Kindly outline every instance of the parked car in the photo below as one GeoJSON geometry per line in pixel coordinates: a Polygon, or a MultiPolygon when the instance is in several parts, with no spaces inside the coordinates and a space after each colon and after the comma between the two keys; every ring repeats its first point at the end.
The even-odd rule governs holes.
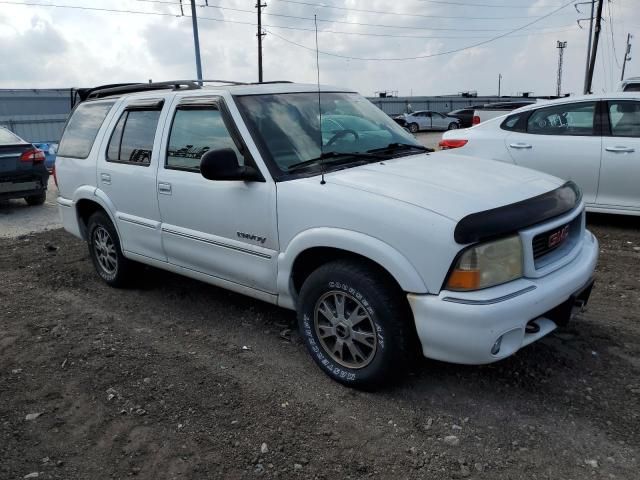
{"type": "Polygon", "coordinates": [[[450,130],[460,128],[460,120],[453,117],[449,117],[438,112],[425,110],[426,111],[418,111],[411,113],[406,113],[397,117],[400,120],[404,121],[404,125],[409,129],[412,134],[422,130],[450,130]]]}
{"type": "Polygon", "coordinates": [[[475,109],[483,107],[480,105],[478,106],[473,106],[467,107],[449,112],[446,116],[456,118],[460,120],[460,128],[466,128],[471,127],[475,109]]]}
{"type": "Polygon", "coordinates": [[[487,120],[501,116],[514,110],[526,106],[537,103],[534,101],[519,101],[517,102],[504,102],[485,104],[484,106],[475,109],[473,114],[472,123],[474,126],[487,120]]]}
{"type": "Polygon", "coordinates": [[[137,262],[172,271],[297,311],[301,337],[312,358],[325,373],[337,381],[354,387],[373,388],[402,374],[414,354],[456,363],[483,364],[503,359],[569,321],[574,312],[588,301],[599,243],[585,228],[584,204],[577,186],[546,174],[486,160],[442,153],[428,154],[415,138],[362,96],[346,90],[318,86],[285,83],[201,86],[190,81],[94,89],[74,110],[65,129],[55,161],[60,195],[57,200],[65,229],[88,243],[89,253],[98,274],[108,285],[121,286],[134,282],[133,272],[137,262]]]}
{"type": "Polygon", "coordinates": [[[43,151],[45,155],[45,165],[47,169],[51,172],[55,164],[55,161],[58,144],[54,142],[36,142],[32,144],[37,148],[43,151]]]}
{"type": "Polygon", "coordinates": [[[630,77],[620,82],[617,90],[621,92],[640,92],[640,77],[630,77]]]}
{"type": "Polygon", "coordinates": [[[472,128],[444,134],[439,146],[446,149],[456,148],[456,155],[467,155],[471,157],[482,155],[492,159],[527,167],[548,173],[576,183],[582,188],[587,211],[623,214],[640,215],[640,189],[637,184],[640,177],[640,93],[614,93],[567,98],[523,108],[510,114],[472,128]]]}
{"type": "Polygon", "coordinates": [[[24,140],[7,129],[0,126],[0,200],[23,198],[28,204],[33,206],[43,204],[46,199],[46,193],[49,174],[44,164],[45,158],[44,152],[38,149],[32,144],[24,140]]]}

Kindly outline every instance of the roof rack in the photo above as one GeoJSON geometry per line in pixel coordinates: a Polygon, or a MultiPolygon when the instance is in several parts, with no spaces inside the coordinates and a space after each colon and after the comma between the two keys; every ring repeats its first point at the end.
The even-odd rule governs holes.
{"type": "Polygon", "coordinates": [[[251,82],[253,83],[224,80],[213,80],[176,80],[160,82],[140,83],[124,83],[104,85],[92,88],[86,88],[74,89],[72,95],[72,102],[74,106],[78,99],[82,102],[89,99],[96,99],[116,95],[164,89],[181,90],[201,89],[203,83],[218,83],[230,85],[247,85],[266,84],[291,83],[293,82],[281,80],[262,82],[251,82]]]}

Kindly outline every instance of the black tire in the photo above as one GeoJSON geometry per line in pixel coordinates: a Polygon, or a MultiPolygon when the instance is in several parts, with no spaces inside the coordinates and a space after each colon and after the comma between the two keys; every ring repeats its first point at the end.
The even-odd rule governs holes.
{"type": "Polygon", "coordinates": [[[417,123],[410,123],[408,127],[410,132],[416,134],[414,133],[418,133],[419,129],[419,127],[417,123]]]}
{"type": "Polygon", "coordinates": [[[124,287],[130,285],[136,264],[123,256],[117,232],[109,217],[104,213],[99,211],[91,215],[88,222],[87,235],[88,246],[90,255],[97,273],[107,284],[113,287],[124,287]],[[111,248],[107,248],[110,242],[111,248]]]}
{"type": "Polygon", "coordinates": [[[448,126],[448,130],[452,130],[460,128],[459,127],[458,123],[454,122],[451,122],[448,126]]]}
{"type": "MultiPolygon", "coordinates": [[[[412,316],[404,295],[392,281],[386,277],[386,273],[363,263],[339,260],[321,266],[306,279],[301,289],[298,301],[298,320],[301,337],[314,361],[331,378],[350,387],[371,390],[384,386],[392,378],[397,379],[403,376],[411,359],[415,356],[417,338],[412,316]],[[328,317],[321,313],[323,300],[328,304],[336,306],[331,315],[338,311],[338,303],[334,298],[343,294],[346,300],[342,303],[342,321],[329,325],[328,317]],[[369,358],[367,362],[358,362],[357,357],[349,354],[355,343],[361,353],[369,358]],[[359,324],[354,326],[352,319],[357,312],[356,318],[367,316],[366,320],[356,320],[359,324]],[[348,326],[343,326],[344,338],[339,329],[344,321],[348,326]],[[351,348],[346,344],[351,336],[351,348]],[[332,347],[331,340],[334,336],[336,340],[332,347]],[[324,341],[320,337],[319,332],[323,333],[324,341]],[[342,351],[338,358],[336,350],[342,351]],[[343,338],[338,348],[339,337],[343,338]],[[363,342],[366,334],[368,342],[363,342]]],[[[334,320],[340,317],[336,313],[334,320]]]]}
{"type": "Polygon", "coordinates": [[[46,199],[46,191],[42,193],[37,195],[29,196],[24,198],[28,205],[33,206],[43,205],[45,203],[46,199]]]}

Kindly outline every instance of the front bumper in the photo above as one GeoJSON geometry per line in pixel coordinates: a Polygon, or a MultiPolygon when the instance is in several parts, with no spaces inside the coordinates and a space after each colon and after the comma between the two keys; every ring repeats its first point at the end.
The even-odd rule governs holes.
{"type": "Polygon", "coordinates": [[[417,331],[425,357],[454,363],[469,364],[485,364],[497,361],[511,355],[521,348],[541,338],[555,329],[560,320],[558,313],[572,296],[583,291],[589,284],[594,272],[598,256],[598,241],[589,231],[585,231],[580,253],[570,262],[552,273],[536,279],[524,278],[494,287],[472,292],[453,292],[444,290],[438,295],[425,295],[409,294],[408,299],[413,313],[417,331]],[[527,324],[535,319],[536,328],[529,328],[527,333],[527,324]],[[499,351],[495,350],[496,342],[501,338],[499,351]]]}

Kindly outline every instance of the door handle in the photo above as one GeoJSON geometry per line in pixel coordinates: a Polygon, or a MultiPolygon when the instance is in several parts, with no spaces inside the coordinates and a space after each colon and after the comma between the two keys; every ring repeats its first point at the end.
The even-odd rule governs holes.
{"type": "Polygon", "coordinates": [[[158,185],[158,192],[162,194],[169,195],[171,195],[172,190],[171,185],[170,183],[163,182],[159,182],[158,185]]]}
{"type": "Polygon", "coordinates": [[[635,152],[635,149],[630,147],[620,146],[616,146],[612,147],[606,147],[605,150],[609,152],[618,153],[631,153],[635,152]]]}
{"type": "Polygon", "coordinates": [[[105,184],[111,184],[111,175],[106,173],[101,173],[100,176],[101,182],[105,184]]]}
{"type": "Polygon", "coordinates": [[[533,147],[529,144],[521,143],[512,143],[509,145],[511,148],[520,149],[530,149],[533,147]]]}

